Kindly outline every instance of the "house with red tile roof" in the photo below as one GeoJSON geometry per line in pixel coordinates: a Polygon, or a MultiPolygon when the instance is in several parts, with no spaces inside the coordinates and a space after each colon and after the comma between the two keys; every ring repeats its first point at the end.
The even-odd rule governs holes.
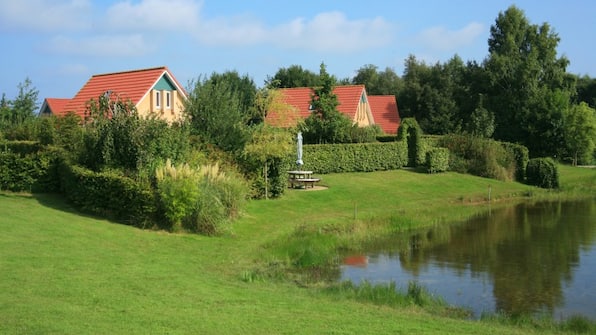
{"type": "Polygon", "coordinates": [[[395,95],[368,95],[371,110],[376,124],[382,129],[385,134],[396,135],[401,122],[395,95]]]}
{"type": "Polygon", "coordinates": [[[84,118],[87,111],[87,104],[92,99],[97,101],[100,96],[108,95],[112,101],[120,100],[124,102],[131,101],[135,106],[140,116],[145,117],[153,115],[168,121],[180,120],[183,116],[184,101],[187,97],[185,90],[171,73],[166,66],[160,67],[127,71],[93,75],[72,99],[64,99],[46,98],[40,111],[40,115],[51,115],[62,116],[72,112],[84,118]]]}
{"type": "MultiPolygon", "coordinates": [[[[336,95],[339,103],[337,107],[338,111],[344,114],[355,124],[361,127],[378,124],[385,133],[390,134],[396,134],[399,123],[399,117],[396,100],[394,96],[368,96],[364,85],[345,85],[341,86],[336,86],[332,92],[336,95]],[[392,101],[389,97],[393,97],[392,101]]],[[[301,87],[299,88],[286,88],[277,90],[279,93],[278,102],[274,103],[274,108],[268,112],[265,122],[275,126],[284,127],[291,127],[296,126],[299,121],[308,117],[312,111],[310,102],[314,93],[311,87],[301,87]]]]}

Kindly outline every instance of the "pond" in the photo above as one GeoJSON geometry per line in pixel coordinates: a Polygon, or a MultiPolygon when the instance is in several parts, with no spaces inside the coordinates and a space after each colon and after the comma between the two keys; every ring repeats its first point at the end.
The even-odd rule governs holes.
{"type": "Polygon", "coordinates": [[[395,282],[399,287],[406,287],[409,281],[416,281],[432,293],[442,297],[450,304],[470,308],[477,318],[484,312],[492,313],[498,311],[515,315],[528,313],[549,315],[556,319],[564,319],[573,315],[582,315],[596,321],[596,198],[585,201],[526,203],[490,211],[463,224],[445,225],[386,238],[368,246],[365,254],[346,257],[341,268],[341,280],[350,280],[356,284],[364,280],[373,283],[395,282]]]}

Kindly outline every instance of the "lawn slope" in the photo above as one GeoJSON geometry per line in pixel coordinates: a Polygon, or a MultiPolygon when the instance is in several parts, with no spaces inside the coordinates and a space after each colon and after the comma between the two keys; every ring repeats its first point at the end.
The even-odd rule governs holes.
{"type": "Polygon", "coordinates": [[[235,223],[228,235],[216,238],[142,230],[79,214],[57,196],[0,194],[0,334],[365,334],[423,333],[428,334],[526,334],[534,330],[491,323],[451,319],[431,315],[417,307],[393,309],[318,294],[313,290],[282,282],[244,282],[241,274],[265,256],[262,245],[292,231],[298,225],[338,222],[356,217],[383,217],[395,214],[412,216],[417,225],[442,222],[468,215],[482,209],[469,204],[485,201],[489,183],[493,200],[517,197],[534,190],[528,186],[454,174],[428,175],[405,171],[325,175],[324,182],[329,188],[323,191],[290,191],[281,199],[250,202],[242,219],[235,223]]]}

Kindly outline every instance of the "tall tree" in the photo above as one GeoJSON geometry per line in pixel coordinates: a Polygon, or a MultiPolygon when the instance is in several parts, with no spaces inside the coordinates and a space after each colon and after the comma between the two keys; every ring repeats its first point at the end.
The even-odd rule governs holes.
{"type": "Polygon", "coordinates": [[[248,128],[247,124],[250,118],[243,110],[242,95],[234,87],[234,83],[227,80],[212,80],[201,77],[190,85],[195,85],[191,90],[185,103],[185,112],[189,116],[192,132],[196,135],[203,141],[214,145],[225,151],[235,152],[242,149],[248,138],[248,128]]]}
{"type": "Polygon", "coordinates": [[[221,74],[213,73],[209,79],[210,82],[215,85],[220,82],[227,82],[230,88],[238,98],[240,106],[239,107],[242,113],[246,115],[248,120],[255,122],[258,122],[258,115],[253,115],[254,110],[253,107],[255,97],[257,93],[257,89],[253,80],[247,75],[240,76],[237,71],[227,71],[221,74]]]}
{"type": "Polygon", "coordinates": [[[556,49],[560,39],[557,34],[553,32],[548,24],[536,25],[530,24],[523,11],[512,5],[506,11],[499,14],[494,25],[490,29],[491,34],[488,41],[489,55],[484,63],[490,80],[486,105],[487,109],[494,113],[496,121],[495,138],[512,142],[519,142],[528,146],[531,155],[536,156],[552,155],[562,140],[562,118],[572,92],[565,79],[566,67],[569,61],[564,57],[558,58],[556,49]]]}
{"type": "Polygon", "coordinates": [[[313,88],[313,93],[311,97],[311,113],[305,120],[301,127],[305,143],[340,143],[349,141],[349,133],[352,126],[351,120],[337,110],[339,103],[337,97],[333,92],[336,82],[335,78],[331,76],[327,73],[325,64],[321,62],[320,69],[320,85],[313,88]]]}
{"type": "Polygon", "coordinates": [[[577,77],[577,102],[584,102],[588,104],[592,108],[596,108],[596,78],[591,78],[588,76],[577,77]]]}
{"type": "Polygon", "coordinates": [[[383,71],[378,71],[378,67],[369,63],[359,69],[354,77],[351,81],[352,84],[361,84],[365,85],[368,94],[373,95],[393,95],[397,96],[401,88],[402,84],[401,78],[397,75],[393,69],[387,68],[383,71]]]}
{"type": "Polygon", "coordinates": [[[574,105],[565,113],[564,124],[564,133],[566,152],[571,158],[573,165],[577,165],[578,163],[591,164],[594,157],[596,145],[596,110],[584,102],[582,102],[578,105],[574,105]]]}
{"type": "Polygon", "coordinates": [[[288,68],[282,68],[272,77],[268,77],[264,84],[271,88],[284,88],[307,87],[313,87],[319,85],[319,76],[314,72],[304,69],[299,65],[293,65],[288,68]]]}
{"type": "Polygon", "coordinates": [[[20,124],[31,118],[35,116],[35,112],[38,107],[38,96],[39,92],[32,84],[31,80],[27,77],[24,82],[18,84],[18,93],[17,97],[13,100],[12,105],[13,124],[20,124]]]}

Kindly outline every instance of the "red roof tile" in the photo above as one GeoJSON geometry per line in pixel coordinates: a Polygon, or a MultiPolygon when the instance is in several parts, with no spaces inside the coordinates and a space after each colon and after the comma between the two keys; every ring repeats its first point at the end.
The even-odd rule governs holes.
{"type": "Polygon", "coordinates": [[[396,134],[401,121],[395,96],[391,95],[386,95],[382,96],[368,96],[368,100],[375,123],[379,125],[386,134],[396,134]]]}
{"type": "Polygon", "coordinates": [[[46,98],[42,106],[42,112],[44,108],[50,109],[47,111],[54,114],[59,111],[63,111],[65,106],[71,100],[67,98],[46,98]]]}
{"type": "MultiPolygon", "coordinates": [[[[310,109],[311,95],[314,93],[311,87],[301,87],[299,88],[287,88],[278,90],[281,94],[283,103],[287,105],[292,106],[297,109],[292,113],[280,113],[280,111],[271,110],[267,116],[267,121],[272,124],[278,126],[292,126],[296,124],[298,120],[307,118],[311,113],[310,109]],[[279,114],[284,114],[283,119],[281,115],[279,114]]],[[[365,89],[364,85],[346,85],[334,87],[333,92],[337,97],[339,104],[337,108],[339,112],[345,114],[350,120],[354,120],[361,97],[365,89]]]]}
{"type": "Polygon", "coordinates": [[[111,91],[114,96],[118,96],[122,100],[131,100],[133,104],[137,105],[142,99],[161,78],[164,74],[171,80],[184,95],[187,95],[183,88],[171,74],[167,67],[160,67],[96,75],[92,76],[89,80],[73,98],[65,104],[61,110],[51,110],[57,115],[63,115],[70,111],[82,116],[85,111],[87,102],[92,99],[96,99],[107,91],[111,91]]]}

